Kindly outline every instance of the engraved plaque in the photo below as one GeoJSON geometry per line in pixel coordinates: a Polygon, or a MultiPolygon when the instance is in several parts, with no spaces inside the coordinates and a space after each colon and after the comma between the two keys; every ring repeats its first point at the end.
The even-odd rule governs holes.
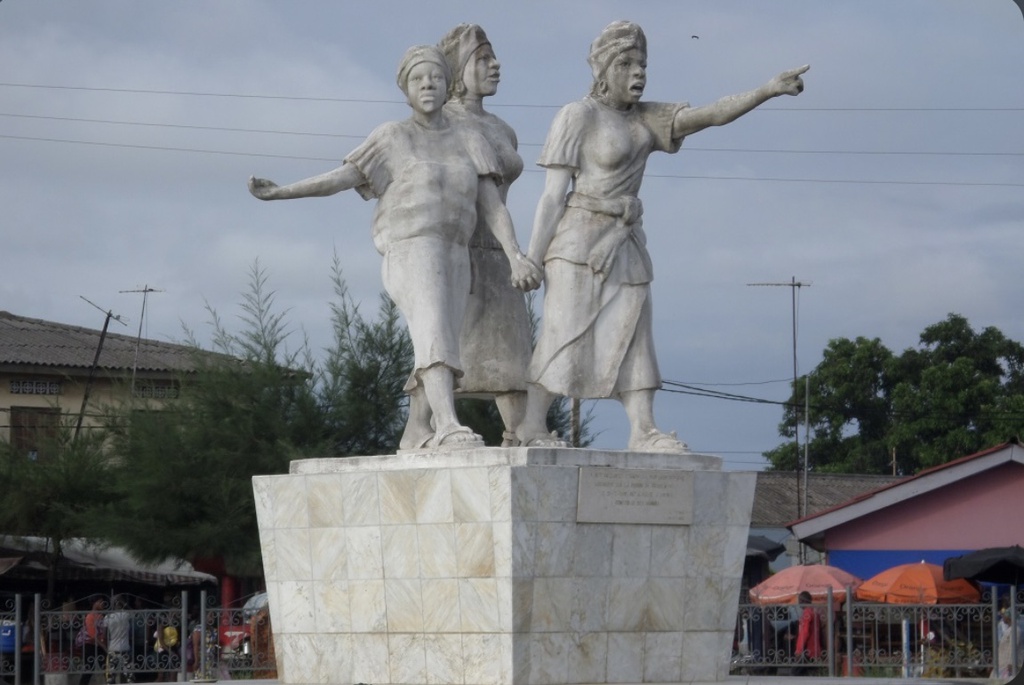
{"type": "Polygon", "coordinates": [[[627,469],[600,467],[580,467],[576,522],[598,523],[681,525],[691,524],[693,519],[693,491],[694,475],[692,471],[670,470],[627,469]]]}

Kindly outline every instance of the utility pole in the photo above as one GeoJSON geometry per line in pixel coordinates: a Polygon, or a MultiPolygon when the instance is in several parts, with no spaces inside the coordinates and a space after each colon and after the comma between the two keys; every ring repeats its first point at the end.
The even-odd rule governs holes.
{"type": "MultiPolygon", "coordinates": [[[[797,334],[797,291],[803,287],[810,287],[811,283],[797,281],[794,275],[789,282],[773,282],[747,283],[753,287],[789,287],[791,291],[792,349],[793,379],[793,395],[796,396],[798,379],[797,334]]],[[[803,518],[807,512],[807,486],[809,466],[809,455],[805,444],[802,473],[797,468],[797,518],[803,518]]],[[[799,408],[794,403],[794,441],[796,458],[800,460],[799,421],[799,408]]],[[[801,544],[800,551],[800,562],[804,563],[804,548],[801,544]]]]}
{"type": "MultiPolygon", "coordinates": [[[[74,433],[73,440],[77,441],[81,428],[95,375],[107,333],[110,320],[113,319],[123,325],[127,325],[121,320],[120,316],[114,316],[111,310],[105,310],[105,319],[97,347],[93,362],[90,368],[85,387],[83,393],[83,397],[74,433]]],[[[83,296],[79,297],[102,312],[104,310],[83,296]]]]}
{"type": "Polygon", "coordinates": [[[149,292],[163,292],[163,290],[152,288],[147,284],[140,289],[126,290],[118,291],[121,293],[143,293],[143,299],[136,342],[131,381],[131,392],[133,399],[135,394],[135,384],[138,362],[139,351],[141,343],[142,331],[147,301],[149,292]]]}

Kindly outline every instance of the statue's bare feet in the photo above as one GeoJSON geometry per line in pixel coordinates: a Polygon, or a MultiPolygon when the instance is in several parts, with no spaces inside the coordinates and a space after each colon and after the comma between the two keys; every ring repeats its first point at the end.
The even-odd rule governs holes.
{"type": "Polygon", "coordinates": [[[629,450],[637,452],[662,452],[683,454],[691,452],[689,447],[678,439],[675,432],[668,433],[655,429],[651,430],[637,437],[632,437],[629,443],[629,450]]]}

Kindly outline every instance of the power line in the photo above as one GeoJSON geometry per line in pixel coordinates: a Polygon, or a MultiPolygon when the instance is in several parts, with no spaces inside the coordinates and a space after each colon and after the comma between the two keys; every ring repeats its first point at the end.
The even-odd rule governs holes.
{"type": "Polygon", "coordinates": [[[717,387],[740,386],[766,385],[791,382],[791,379],[786,378],[779,379],[760,381],[732,382],[710,382],[704,381],[672,382],[684,386],[706,386],[717,387]]]}
{"type": "MultiPolygon", "coordinates": [[[[397,99],[346,98],[321,96],[292,96],[269,94],[230,93],[207,91],[183,91],[152,89],[77,86],[64,85],[0,82],[0,87],[93,92],[107,92],[129,94],[251,99],[368,104],[406,104],[405,100],[397,99]]],[[[1023,112],[1024,107],[804,107],[798,106],[772,107],[760,107],[753,112],[906,112],[910,113],[929,112],[1023,112]]],[[[565,104],[507,103],[490,103],[490,107],[514,107],[556,109],[560,108],[565,104]]]]}
{"type": "MultiPolygon", "coordinates": [[[[269,135],[280,135],[362,140],[366,138],[366,134],[328,133],[324,132],[271,129],[261,129],[122,120],[70,117],[0,112],[0,117],[37,120],[126,126],[269,135]]],[[[973,151],[925,151],[841,150],[831,149],[827,150],[746,148],[723,148],[687,146],[687,152],[758,154],[828,155],[873,156],[939,156],[962,157],[1024,157],[1024,152],[992,151],[981,152],[973,151]]],[[[520,142],[520,147],[542,147],[542,143],[520,142]]]]}
{"type": "MultiPolygon", "coordinates": [[[[860,179],[833,179],[786,177],[725,176],[646,173],[644,178],[655,178],[679,180],[699,180],[828,184],[907,186],[995,187],[1019,188],[1024,187],[1024,183],[988,182],[887,180],[883,181],[860,179]]],[[[168,152],[282,159],[301,161],[320,161],[336,163],[340,160],[336,157],[331,158],[207,149],[77,140],[0,134],[0,139],[53,143],[168,152]]],[[[526,169],[523,173],[545,173],[544,169],[526,169]]]]}
{"type": "Polygon", "coordinates": [[[340,138],[364,139],[366,135],[313,132],[267,129],[250,129],[234,127],[225,127],[136,121],[50,116],[46,115],[10,113],[0,112],[0,117],[80,123],[178,129],[241,133],[340,138]]]}

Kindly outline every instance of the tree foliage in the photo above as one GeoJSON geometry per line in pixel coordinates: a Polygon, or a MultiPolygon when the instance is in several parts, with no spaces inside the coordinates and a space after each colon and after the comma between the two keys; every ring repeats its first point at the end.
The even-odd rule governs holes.
{"type": "Polygon", "coordinates": [[[98,435],[85,432],[76,441],[67,426],[62,426],[56,435],[47,439],[46,456],[33,461],[4,443],[0,448],[0,529],[9,534],[50,538],[59,554],[61,541],[86,535],[87,529],[87,515],[97,502],[111,502],[115,495],[111,483],[111,466],[98,435]]]}
{"type": "Polygon", "coordinates": [[[257,474],[286,473],[290,460],[319,452],[327,442],[313,369],[303,365],[301,354],[284,349],[288,333],[283,314],[274,310],[274,293],[267,290],[266,276],[256,264],[251,273],[250,287],[241,304],[243,332],[231,334],[211,308],[214,354],[195,351],[197,371],[182,381],[180,398],[158,410],[134,404],[123,407],[111,428],[112,450],[119,463],[117,484],[121,499],[96,518],[101,536],[127,547],[142,560],[159,560],[173,555],[192,560],[203,558],[222,558],[230,572],[244,576],[258,575],[261,565],[251,477],[257,474]]]}
{"type": "MultiPolygon", "coordinates": [[[[964,317],[951,313],[945,320],[927,327],[921,334],[919,346],[894,355],[879,339],[833,339],[823,352],[823,360],[807,377],[799,379],[779,425],[780,436],[790,438],[804,426],[805,392],[809,390],[812,437],[807,449],[815,470],[866,473],[912,473],[1020,436],[1024,428],[1024,348],[992,326],[976,333],[964,317]]],[[[793,443],[786,443],[765,454],[775,469],[794,469],[801,462],[793,443]]]]}
{"type": "Polygon", "coordinates": [[[403,390],[412,370],[413,354],[411,339],[392,299],[381,293],[376,320],[368,321],[360,315],[358,305],[351,299],[336,257],[332,271],[336,301],[331,304],[334,344],[327,352],[320,390],[330,442],[331,456],[369,455],[393,453],[398,445],[407,415],[407,397],[403,390]]]}
{"type": "Polygon", "coordinates": [[[90,536],[93,513],[116,499],[117,495],[113,483],[113,468],[103,448],[102,435],[86,432],[75,438],[69,426],[65,424],[53,435],[41,436],[44,445],[35,461],[16,450],[7,442],[0,444],[0,530],[9,535],[47,538],[52,553],[50,557],[49,594],[54,590],[54,564],[61,558],[64,541],[90,536]]]}

